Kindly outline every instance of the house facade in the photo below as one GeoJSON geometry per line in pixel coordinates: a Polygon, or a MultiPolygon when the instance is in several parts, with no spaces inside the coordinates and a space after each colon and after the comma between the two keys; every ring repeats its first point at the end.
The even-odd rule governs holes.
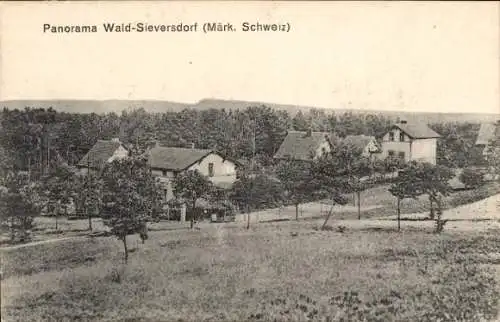
{"type": "Polygon", "coordinates": [[[484,158],[487,159],[490,151],[489,146],[492,140],[496,138],[500,137],[500,120],[495,123],[485,123],[481,124],[475,144],[475,146],[484,158]]]}
{"type": "Polygon", "coordinates": [[[418,123],[410,124],[405,121],[401,121],[393,125],[389,131],[382,137],[380,158],[384,159],[389,157],[398,158],[406,162],[414,161],[427,162],[436,165],[437,141],[440,136],[426,125],[418,123]]]}
{"type": "Polygon", "coordinates": [[[351,135],[347,136],[343,139],[343,143],[349,145],[353,146],[361,150],[362,156],[370,159],[374,159],[382,152],[381,147],[374,136],[360,135],[351,135]]]}
{"type": "Polygon", "coordinates": [[[237,171],[238,163],[212,150],[188,148],[162,147],[157,145],[146,152],[149,165],[153,174],[157,176],[163,184],[164,194],[164,198],[168,201],[174,197],[172,182],[179,173],[191,170],[198,170],[201,174],[205,176],[215,185],[224,188],[229,188],[237,179],[237,171]]]}
{"type": "Polygon", "coordinates": [[[112,162],[113,160],[125,158],[129,155],[129,152],[117,138],[110,140],[99,140],[87,153],[80,161],[77,165],[78,173],[82,174],[86,174],[90,171],[97,171],[101,169],[105,165],[112,162]]]}
{"type": "Polygon", "coordinates": [[[325,132],[299,131],[288,131],[287,135],[274,156],[274,159],[279,160],[310,161],[311,161],[331,151],[332,147],[330,138],[331,138],[330,134],[325,132]]]}

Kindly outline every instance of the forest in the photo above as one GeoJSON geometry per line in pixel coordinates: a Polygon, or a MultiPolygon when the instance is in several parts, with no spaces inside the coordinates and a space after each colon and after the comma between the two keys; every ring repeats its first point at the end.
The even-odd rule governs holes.
{"type": "MultiPolygon", "coordinates": [[[[34,176],[42,174],[46,171],[52,162],[64,162],[74,166],[99,139],[119,138],[124,144],[134,149],[143,150],[154,140],[165,146],[213,149],[238,160],[249,160],[252,156],[255,139],[255,159],[258,165],[266,166],[272,163],[272,158],[285,136],[288,130],[307,130],[331,132],[340,137],[363,134],[380,138],[396,120],[379,114],[356,114],[349,112],[338,113],[321,109],[311,109],[307,112],[300,111],[293,115],[285,111],[262,105],[236,110],[215,109],[199,110],[187,108],[179,112],[150,113],[141,108],[115,113],[98,114],[94,113],[84,114],[58,112],[52,108],[27,107],[23,110],[4,108],[1,113],[0,128],[0,151],[2,167],[13,165],[15,169],[31,171],[34,176]]],[[[438,144],[438,164],[452,167],[464,167],[478,161],[474,149],[474,143],[480,124],[473,123],[443,122],[428,125],[442,136],[438,144]]]]}

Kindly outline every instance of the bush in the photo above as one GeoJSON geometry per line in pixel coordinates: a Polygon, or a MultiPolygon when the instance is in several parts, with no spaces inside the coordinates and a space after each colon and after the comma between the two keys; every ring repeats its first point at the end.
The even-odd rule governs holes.
{"type": "Polygon", "coordinates": [[[484,173],[477,169],[468,168],[464,169],[459,178],[462,183],[468,188],[475,188],[483,184],[484,180],[484,173]]]}

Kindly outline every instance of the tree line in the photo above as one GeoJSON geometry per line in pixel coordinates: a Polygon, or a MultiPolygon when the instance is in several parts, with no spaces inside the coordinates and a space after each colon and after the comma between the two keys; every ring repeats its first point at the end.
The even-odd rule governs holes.
{"type": "MultiPolygon", "coordinates": [[[[376,114],[356,114],[349,112],[338,113],[315,109],[305,112],[300,111],[294,115],[265,106],[251,106],[243,110],[230,110],[218,109],[202,110],[186,109],[179,112],[149,113],[142,109],[124,111],[120,114],[113,113],[101,114],[73,114],[56,111],[52,109],[29,108],[22,110],[13,110],[3,109],[0,122],[0,147],[5,155],[9,155],[16,168],[29,171],[36,177],[40,177],[47,172],[52,162],[63,160],[70,165],[76,164],[99,139],[118,138],[128,146],[143,151],[153,141],[159,141],[165,146],[213,149],[235,159],[250,159],[255,155],[258,164],[269,165],[274,154],[289,130],[309,130],[331,132],[341,138],[350,135],[368,135],[380,138],[384,135],[395,120],[376,114]]],[[[476,156],[473,147],[479,124],[465,123],[442,123],[429,125],[443,136],[438,145],[437,158],[439,164],[450,166],[467,166],[476,156]]],[[[5,163],[2,156],[0,162],[5,163]]]]}

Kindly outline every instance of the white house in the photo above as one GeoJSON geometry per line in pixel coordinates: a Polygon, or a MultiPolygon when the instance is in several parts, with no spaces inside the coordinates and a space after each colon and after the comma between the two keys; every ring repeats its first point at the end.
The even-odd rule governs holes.
{"type": "Polygon", "coordinates": [[[77,165],[78,170],[82,174],[86,174],[88,170],[95,171],[102,168],[106,163],[109,163],[116,159],[124,158],[128,156],[129,152],[117,138],[110,140],[99,140],[88,152],[80,161],[77,165]]]}
{"type": "Polygon", "coordinates": [[[403,120],[393,125],[389,131],[384,135],[381,143],[382,153],[380,153],[380,157],[384,159],[388,157],[395,157],[405,161],[405,162],[414,161],[428,162],[436,165],[437,141],[440,135],[431,129],[427,125],[420,123],[416,123],[410,124],[403,120]]]}
{"type": "Polygon", "coordinates": [[[362,156],[372,159],[376,156],[382,152],[381,148],[379,144],[374,136],[360,135],[349,135],[344,138],[343,141],[344,144],[351,145],[358,148],[362,151],[362,156]]]}
{"type": "Polygon", "coordinates": [[[237,179],[237,162],[229,159],[214,150],[189,148],[163,147],[157,145],[146,152],[148,163],[153,174],[157,175],[164,186],[165,199],[169,200],[173,198],[172,181],[180,172],[191,170],[197,170],[215,184],[220,187],[227,188],[231,186],[237,179]]]}

